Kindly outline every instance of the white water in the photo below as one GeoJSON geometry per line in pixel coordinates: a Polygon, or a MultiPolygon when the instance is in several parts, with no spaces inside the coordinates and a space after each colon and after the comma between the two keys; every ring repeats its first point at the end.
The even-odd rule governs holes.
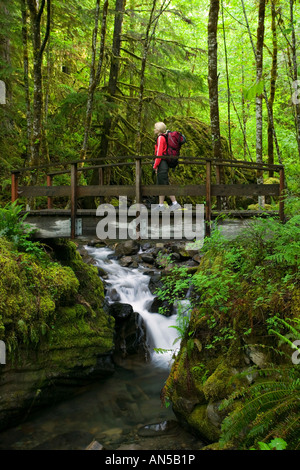
{"type": "Polygon", "coordinates": [[[179,343],[174,344],[178,336],[178,332],[174,326],[176,326],[176,315],[166,317],[158,313],[150,313],[149,309],[155,297],[151,292],[148,286],[151,277],[143,273],[143,268],[132,269],[120,266],[117,260],[107,258],[113,251],[107,248],[93,248],[86,246],[85,248],[96,261],[96,265],[102,268],[108,275],[108,279],[104,279],[107,285],[107,292],[108,301],[112,302],[110,298],[110,288],[115,289],[120,296],[120,302],[130,304],[135,312],[139,313],[143,319],[146,327],[148,343],[151,353],[151,360],[154,366],[165,368],[169,368],[171,364],[174,351],[179,347],[179,343]],[[158,353],[154,351],[155,348],[164,349],[164,353],[158,353]]]}

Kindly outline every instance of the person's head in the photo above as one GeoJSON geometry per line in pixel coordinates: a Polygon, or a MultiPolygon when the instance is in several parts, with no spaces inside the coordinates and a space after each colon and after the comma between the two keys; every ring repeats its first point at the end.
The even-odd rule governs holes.
{"type": "Polygon", "coordinates": [[[157,122],[156,124],[155,122],[154,129],[154,133],[157,135],[161,134],[166,133],[167,127],[166,129],[166,125],[162,122],[157,122]]]}

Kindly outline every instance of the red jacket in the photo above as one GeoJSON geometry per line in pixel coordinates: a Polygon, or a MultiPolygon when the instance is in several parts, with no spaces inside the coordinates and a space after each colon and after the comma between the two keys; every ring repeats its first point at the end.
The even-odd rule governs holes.
{"type": "MultiPolygon", "coordinates": [[[[155,146],[155,156],[161,156],[165,155],[167,150],[167,146],[166,139],[163,134],[160,134],[158,137],[157,142],[155,146]]],[[[153,168],[155,169],[158,168],[159,165],[161,161],[161,158],[156,158],[154,164],[153,168]]]]}

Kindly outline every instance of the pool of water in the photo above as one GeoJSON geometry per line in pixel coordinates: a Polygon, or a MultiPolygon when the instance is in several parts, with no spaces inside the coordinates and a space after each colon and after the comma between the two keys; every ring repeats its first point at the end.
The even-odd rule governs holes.
{"type": "Polygon", "coordinates": [[[0,450],[84,450],[91,442],[95,440],[108,450],[159,450],[163,449],[176,450],[193,450],[201,449],[203,443],[180,427],[171,409],[163,406],[160,401],[160,393],[168,374],[167,368],[162,369],[151,364],[144,365],[130,364],[130,369],[118,368],[113,376],[90,386],[79,390],[77,396],[41,411],[35,413],[21,424],[4,432],[0,433],[0,450]]]}

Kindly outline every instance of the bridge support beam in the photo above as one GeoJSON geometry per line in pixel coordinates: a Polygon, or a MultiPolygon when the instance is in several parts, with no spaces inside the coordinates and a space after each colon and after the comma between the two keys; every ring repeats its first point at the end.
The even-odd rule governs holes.
{"type": "Polygon", "coordinates": [[[16,201],[18,198],[18,182],[19,172],[12,172],[11,175],[11,201],[12,203],[16,201]]]}

